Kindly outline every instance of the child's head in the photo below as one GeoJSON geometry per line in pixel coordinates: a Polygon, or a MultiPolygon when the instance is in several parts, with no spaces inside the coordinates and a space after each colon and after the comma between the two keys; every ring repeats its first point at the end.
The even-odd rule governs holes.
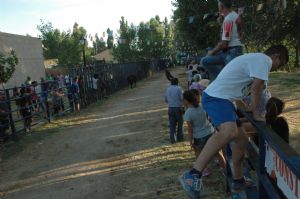
{"type": "Polygon", "coordinates": [[[274,97],[271,97],[268,101],[266,105],[266,123],[270,125],[273,130],[284,140],[288,143],[289,143],[289,130],[288,123],[284,117],[278,117],[283,111],[285,104],[283,101],[278,98],[274,97]]]}
{"type": "Polygon", "coordinates": [[[189,106],[190,105],[196,108],[199,106],[200,98],[200,96],[198,90],[194,89],[186,91],[183,93],[183,97],[185,105],[189,106]]]}
{"type": "Polygon", "coordinates": [[[276,116],[281,114],[284,108],[285,104],[281,99],[275,97],[271,97],[266,104],[266,108],[265,106],[267,112],[271,110],[270,109],[273,107],[271,106],[276,106],[276,116]]]}

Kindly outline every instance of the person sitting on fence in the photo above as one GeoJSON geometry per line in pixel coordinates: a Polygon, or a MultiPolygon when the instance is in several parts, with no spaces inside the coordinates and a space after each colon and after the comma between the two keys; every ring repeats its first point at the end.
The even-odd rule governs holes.
{"type": "MultiPolygon", "coordinates": [[[[186,91],[183,93],[183,97],[184,103],[187,108],[184,115],[184,120],[187,124],[189,138],[191,149],[194,150],[196,158],[198,157],[205,144],[209,138],[215,131],[215,130],[209,121],[205,112],[199,103],[200,103],[200,95],[197,89],[186,91]]],[[[218,161],[224,172],[226,171],[226,165],[224,157],[221,150],[217,155],[218,161]]],[[[203,176],[209,175],[209,172],[207,168],[205,168],[202,175],[203,176]]]]}
{"type": "Polygon", "coordinates": [[[4,92],[0,91],[0,144],[4,143],[7,140],[8,136],[6,132],[9,127],[9,110],[6,99],[5,94],[4,92]]]}
{"type": "Polygon", "coordinates": [[[232,0],[218,0],[218,7],[220,15],[224,16],[224,20],[222,23],[222,32],[221,41],[213,49],[208,51],[207,56],[201,59],[200,64],[202,66],[209,71],[210,80],[213,81],[217,76],[224,66],[228,63],[233,59],[243,54],[243,46],[240,39],[241,33],[241,20],[239,16],[236,12],[232,10],[232,0]]]}
{"type": "Polygon", "coordinates": [[[20,97],[16,102],[20,107],[20,111],[23,118],[24,124],[24,128],[26,132],[29,132],[31,130],[32,116],[32,112],[30,107],[32,106],[31,98],[31,94],[25,91],[29,89],[27,89],[24,87],[23,86],[20,90],[20,97]]]}
{"type": "Polygon", "coordinates": [[[251,93],[252,99],[252,110],[254,119],[258,121],[265,121],[258,113],[258,108],[259,102],[264,86],[265,81],[268,81],[269,72],[277,69],[284,65],[288,62],[288,51],[286,47],[282,45],[278,45],[269,47],[264,53],[251,53],[240,56],[234,59],[226,65],[218,76],[205,90],[202,96],[202,104],[204,109],[211,119],[213,124],[219,131],[212,135],[207,142],[197,159],[193,169],[185,172],[180,177],[181,185],[191,198],[199,198],[202,185],[202,173],[206,166],[219,150],[226,146],[229,142],[233,141],[232,155],[234,172],[232,187],[233,191],[238,191],[244,188],[246,184],[243,174],[243,160],[244,154],[248,141],[248,139],[236,114],[236,109],[232,102],[240,100],[251,93]]]}

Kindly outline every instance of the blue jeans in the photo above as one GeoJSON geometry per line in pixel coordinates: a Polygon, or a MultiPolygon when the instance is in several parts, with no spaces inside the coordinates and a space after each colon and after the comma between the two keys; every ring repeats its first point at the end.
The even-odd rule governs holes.
{"type": "Polygon", "coordinates": [[[169,107],[168,110],[169,121],[170,135],[170,141],[171,143],[175,143],[176,140],[179,141],[183,141],[183,108],[181,107],[169,107]],[[176,131],[176,126],[177,128],[177,134],[176,131]],[[177,139],[175,140],[175,135],[177,139]]]}
{"type": "Polygon", "coordinates": [[[240,46],[236,47],[229,48],[225,51],[221,51],[214,55],[210,56],[203,57],[200,62],[201,66],[203,66],[208,71],[209,75],[209,79],[212,81],[216,78],[221,71],[223,67],[227,64],[233,59],[243,54],[243,50],[242,46],[240,46]]]}

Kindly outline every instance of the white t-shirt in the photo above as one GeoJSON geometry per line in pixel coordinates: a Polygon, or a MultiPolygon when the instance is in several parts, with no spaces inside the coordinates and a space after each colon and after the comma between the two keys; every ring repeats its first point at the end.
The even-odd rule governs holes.
{"type": "Polygon", "coordinates": [[[92,80],[93,85],[93,89],[97,89],[97,87],[98,79],[97,79],[93,77],[92,80]]]}
{"type": "Polygon", "coordinates": [[[250,53],[238,57],[234,59],[225,66],[217,77],[207,88],[204,92],[210,96],[230,100],[230,101],[239,100],[250,94],[251,85],[252,85],[254,78],[260,79],[268,82],[268,75],[272,67],[272,61],[270,57],[262,53],[250,53]]]}
{"type": "Polygon", "coordinates": [[[185,112],[185,113],[183,117],[184,121],[187,121],[192,123],[193,134],[193,138],[202,138],[207,136],[213,133],[214,131],[214,129],[210,122],[208,120],[205,112],[203,108],[202,108],[200,104],[197,108],[193,107],[189,107],[185,112]]]}
{"type": "Polygon", "coordinates": [[[240,25],[241,21],[239,15],[235,12],[233,11],[229,13],[224,19],[222,27],[222,40],[225,41],[229,41],[228,47],[238,46],[242,46],[242,44],[240,40],[240,25]]]}

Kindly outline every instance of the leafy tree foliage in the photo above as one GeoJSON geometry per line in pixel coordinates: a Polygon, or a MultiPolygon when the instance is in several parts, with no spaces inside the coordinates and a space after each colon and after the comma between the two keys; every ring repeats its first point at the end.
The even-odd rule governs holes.
{"type": "Polygon", "coordinates": [[[106,32],[107,32],[108,37],[107,38],[107,47],[108,49],[112,49],[113,47],[114,38],[113,35],[113,31],[108,28],[106,32]]]}
{"type": "Polygon", "coordinates": [[[106,44],[103,39],[104,38],[99,38],[98,34],[96,34],[95,37],[95,41],[93,42],[93,46],[95,54],[97,54],[106,49],[106,44]]]}
{"type": "MultiPolygon", "coordinates": [[[[43,46],[44,56],[47,59],[52,59],[57,58],[60,65],[75,65],[81,62],[82,58],[82,47],[79,41],[81,37],[86,35],[86,31],[83,27],[79,27],[76,22],[73,27],[73,31],[61,31],[53,28],[52,24],[50,22],[46,23],[42,20],[40,25],[37,27],[41,34],[39,37],[42,41],[43,46]]],[[[87,42],[85,46],[87,48],[87,42]]]]}
{"type": "Polygon", "coordinates": [[[15,51],[12,50],[6,57],[4,54],[0,53],[0,82],[3,86],[3,83],[6,83],[12,76],[15,70],[15,67],[18,63],[19,62],[17,57],[15,51]]]}
{"type": "Polygon", "coordinates": [[[142,22],[137,26],[131,24],[130,26],[123,16],[122,18],[121,16],[120,25],[118,43],[114,48],[113,54],[116,59],[122,62],[125,61],[130,61],[148,59],[154,59],[163,58],[169,56],[172,52],[172,35],[172,27],[170,23],[165,18],[162,22],[158,16],[152,18],[147,22],[142,22]]]}
{"type": "MultiPolygon", "coordinates": [[[[233,0],[233,7],[237,12],[239,7],[245,9],[242,15],[243,29],[242,40],[245,45],[247,51],[261,51],[270,45],[275,44],[282,43],[288,46],[293,54],[292,56],[295,66],[299,66],[299,58],[300,40],[299,36],[300,26],[299,22],[300,0],[294,0],[289,1],[279,0],[268,0],[264,1],[258,0],[247,0],[237,1],[233,0]],[[285,1],[286,3],[286,9],[283,7],[285,1]]],[[[220,38],[220,25],[214,20],[205,22],[203,19],[205,13],[217,12],[217,0],[173,0],[173,4],[175,7],[173,19],[175,23],[175,40],[179,42],[186,42],[195,46],[198,50],[206,48],[210,46],[214,46],[220,38]]]]}

